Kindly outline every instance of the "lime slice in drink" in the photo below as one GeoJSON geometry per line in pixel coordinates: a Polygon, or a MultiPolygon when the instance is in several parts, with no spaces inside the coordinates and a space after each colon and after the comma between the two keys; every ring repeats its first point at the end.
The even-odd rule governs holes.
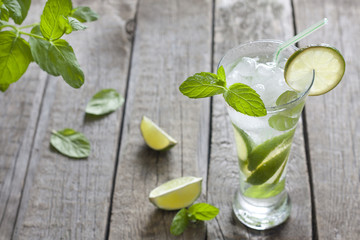
{"type": "Polygon", "coordinates": [[[256,185],[260,185],[260,184],[277,182],[283,170],[290,152],[292,139],[295,129],[273,138],[257,146],[250,154],[248,158],[249,163],[248,168],[251,172],[246,181],[251,184],[256,185]]]}
{"type": "Polygon", "coordinates": [[[247,168],[251,171],[255,170],[259,165],[263,163],[263,162],[271,159],[282,152],[286,148],[291,145],[291,141],[295,131],[295,129],[292,130],[268,140],[254,148],[252,152],[249,154],[248,159],[249,163],[247,168]]]}
{"type": "Polygon", "coordinates": [[[141,132],[143,137],[145,141],[149,147],[155,150],[167,150],[176,145],[177,141],[170,136],[163,130],[155,124],[155,123],[145,116],[142,119],[140,126],[141,132]]]}
{"type": "Polygon", "coordinates": [[[301,91],[305,89],[312,75],[313,69],[315,72],[315,79],[313,85],[310,90],[309,96],[319,95],[323,94],[333,89],[341,80],[345,71],[345,62],[343,57],[337,49],[326,45],[322,45],[318,46],[312,46],[300,49],[293,54],[287,61],[285,66],[284,73],[285,80],[290,87],[297,91],[301,91]]]}
{"type": "Polygon", "coordinates": [[[233,125],[235,138],[237,151],[238,156],[239,160],[244,161],[246,161],[249,153],[251,152],[254,145],[254,143],[253,141],[247,133],[238,127],[234,124],[233,125]]]}
{"type": "Polygon", "coordinates": [[[284,190],[285,186],[285,179],[283,179],[283,180],[277,183],[272,183],[260,185],[254,185],[245,190],[244,195],[248,197],[255,198],[269,198],[274,196],[278,194],[284,190]]]}
{"type": "Polygon", "coordinates": [[[188,206],[192,204],[201,194],[201,190],[202,178],[192,177],[182,177],[171,180],[159,186],[151,191],[149,196],[149,200],[156,206],[161,209],[170,210],[174,210],[183,208],[188,206]]]}

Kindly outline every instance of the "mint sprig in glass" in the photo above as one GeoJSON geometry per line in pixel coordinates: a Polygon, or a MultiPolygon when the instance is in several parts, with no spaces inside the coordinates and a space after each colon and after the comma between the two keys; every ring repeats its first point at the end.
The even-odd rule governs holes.
{"type": "Polygon", "coordinates": [[[227,88],[226,83],[226,76],[225,71],[223,65],[218,68],[217,74],[206,72],[197,73],[194,75],[188,78],[181,84],[179,89],[181,93],[190,98],[201,98],[210,97],[215,95],[222,94],[225,100],[231,107],[237,111],[247,115],[256,117],[265,116],[267,113],[264,103],[256,91],[247,85],[242,83],[236,83],[227,88]]]}

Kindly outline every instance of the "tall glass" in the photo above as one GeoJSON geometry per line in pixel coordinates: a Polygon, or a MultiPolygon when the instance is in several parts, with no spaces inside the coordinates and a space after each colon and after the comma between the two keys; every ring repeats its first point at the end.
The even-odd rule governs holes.
{"type": "Polygon", "coordinates": [[[283,42],[274,40],[262,40],[243,44],[230,50],[221,60],[218,67],[224,66],[228,85],[239,82],[251,86],[260,96],[264,103],[267,110],[267,115],[262,117],[252,117],[241,113],[228,106],[228,112],[234,129],[236,145],[240,170],[240,186],[235,195],[233,206],[234,213],[241,222],[250,228],[262,230],[276,226],[284,222],[290,214],[291,208],[290,199],[285,189],[285,177],[288,160],[294,133],[307,96],[314,79],[314,72],[302,81],[303,87],[302,91],[295,91],[286,84],[283,76],[286,60],[298,49],[292,46],[282,51],[277,64],[272,61],[278,46],[283,42]]]}

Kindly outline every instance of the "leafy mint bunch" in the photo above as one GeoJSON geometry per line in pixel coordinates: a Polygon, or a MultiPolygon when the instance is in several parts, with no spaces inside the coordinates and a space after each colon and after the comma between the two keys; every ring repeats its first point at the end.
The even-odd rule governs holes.
{"type": "Polygon", "coordinates": [[[69,34],[74,31],[83,30],[87,28],[83,23],[98,20],[98,15],[88,7],[81,7],[73,8],[71,0],[48,0],[40,18],[40,22],[24,26],[20,26],[26,17],[32,0],[0,0],[0,91],[6,91],[11,84],[19,80],[21,76],[25,73],[30,63],[34,61],[38,64],[40,68],[54,76],[62,76],[65,81],[71,86],[75,88],[81,87],[84,82],[84,74],[80,67],[73,50],[69,43],[65,40],[60,38],[65,34],[69,34]],[[32,28],[31,32],[23,31],[28,28],[32,28]],[[16,25],[9,23],[10,17],[16,25]],[[23,36],[29,36],[28,42],[23,36]]]}
{"type": "Polygon", "coordinates": [[[216,217],[219,212],[219,209],[209,204],[205,203],[197,203],[188,208],[189,209],[184,208],[179,211],[175,216],[172,222],[170,230],[171,234],[175,235],[179,235],[183,233],[190,222],[195,222],[199,220],[201,221],[210,220],[216,217]]]}
{"type": "Polygon", "coordinates": [[[267,113],[265,106],[259,95],[256,92],[256,91],[247,85],[240,83],[236,83],[232,85],[228,88],[226,86],[226,77],[224,67],[220,66],[216,74],[205,72],[198,73],[188,78],[180,85],[179,89],[181,93],[190,98],[201,98],[210,97],[215,95],[222,94],[226,102],[233,108],[237,111],[247,115],[256,117],[265,116],[267,113]]]}

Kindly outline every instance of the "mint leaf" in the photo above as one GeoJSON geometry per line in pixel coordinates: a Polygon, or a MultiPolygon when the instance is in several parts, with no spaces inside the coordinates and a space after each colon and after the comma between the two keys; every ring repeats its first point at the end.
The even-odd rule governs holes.
{"type": "Polygon", "coordinates": [[[63,22],[63,18],[69,16],[71,12],[72,8],[72,4],[71,0],[48,0],[44,8],[42,15],[41,14],[40,29],[42,34],[46,39],[53,40],[59,39],[66,31],[62,23],[63,22]]]}
{"type": "Polygon", "coordinates": [[[17,19],[21,17],[21,7],[17,0],[4,0],[3,3],[4,7],[5,6],[9,13],[9,16],[14,19],[16,18],[17,19]]]}
{"type": "MultiPolygon", "coordinates": [[[[302,110],[305,103],[305,101],[304,100],[294,105],[295,103],[290,104],[292,105],[287,106],[287,109],[282,111],[275,115],[270,117],[268,121],[270,127],[280,131],[285,131],[295,127],[298,121],[299,115],[302,110]]],[[[277,107],[278,106],[290,103],[295,100],[299,97],[298,93],[294,91],[286,91],[279,96],[276,102],[277,107]]]]}
{"type": "Polygon", "coordinates": [[[30,51],[29,44],[22,38],[13,32],[9,31],[0,32],[0,84],[2,84],[0,90],[4,91],[8,88],[11,83],[18,81],[20,77],[24,74],[28,67],[28,66],[33,59],[30,51]]]}
{"type": "Polygon", "coordinates": [[[94,115],[103,115],[114,111],[118,108],[123,104],[124,100],[118,92],[114,89],[103,89],[95,94],[91,99],[87,105],[86,108],[86,113],[94,115]]]}
{"type": "MultiPolygon", "coordinates": [[[[58,70],[58,66],[52,62],[54,61],[50,59],[50,57],[49,50],[51,46],[51,44],[49,41],[34,37],[30,37],[29,42],[31,50],[31,52],[35,62],[39,65],[41,69],[54,76],[59,76],[60,74],[58,70]]],[[[31,33],[42,37],[41,31],[39,26],[37,26],[32,29],[31,33]]]]}
{"type": "Polygon", "coordinates": [[[225,84],[226,83],[221,80],[220,80],[216,74],[204,72],[200,72],[202,73],[197,73],[194,75],[188,78],[181,84],[179,88],[180,92],[189,97],[190,98],[203,98],[212,96],[223,93],[226,91],[225,84]]]}
{"type": "Polygon", "coordinates": [[[73,129],[65,128],[65,129],[58,131],[53,131],[50,140],[51,145],[61,153],[66,156],[73,158],[84,158],[89,156],[90,150],[90,143],[86,136],[79,132],[77,132],[73,129]]]}
{"type": "Polygon", "coordinates": [[[294,91],[286,90],[288,91],[286,91],[280,95],[276,101],[276,105],[278,106],[283,105],[292,101],[293,100],[297,99],[298,95],[298,93],[294,91]]]}
{"type": "Polygon", "coordinates": [[[189,221],[186,208],[183,208],[176,214],[172,222],[170,229],[171,234],[177,236],[183,233],[189,223],[189,221]]]}
{"type": "Polygon", "coordinates": [[[62,28],[64,32],[66,34],[70,34],[72,31],[73,30],[68,18],[64,16],[60,16],[58,20],[59,20],[58,22],[61,30],[62,28]]]}
{"type": "Polygon", "coordinates": [[[3,3],[0,7],[0,21],[1,19],[0,25],[2,25],[5,23],[2,21],[8,21],[9,19],[9,12],[5,5],[3,3]]]}
{"type": "Polygon", "coordinates": [[[276,114],[276,115],[270,117],[268,121],[270,127],[280,131],[285,131],[290,129],[296,126],[297,122],[298,122],[298,118],[294,118],[290,117],[280,114],[276,114]]]}
{"type": "Polygon", "coordinates": [[[72,17],[68,17],[68,19],[69,23],[72,28],[72,30],[76,31],[80,30],[84,30],[88,27],[87,26],[83,24],[78,20],[77,19],[72,17]]]}
{"type": "Polygon", "coordinates": [[[226,102],[233,108],[237,111],[247,115],[256,117],[265,116],[267,113],[265,106],[259,95],[250,87],[244,84],[240,83],[235,83],[229,87],[229,90],[224,93],[224,97],[226,102]]]}
{"type": "Polygon", "coordinates": [[[20,24],[23,22],[27,15],[29,8],[30,8],[31,0],[3,0],[3,2],[9,12],[10,17],[13,19],[16,24],[20,24]]]}
{"type": "Polygon", "coordinates": [[[219,79],[226,83],[226,78],[225,71],[223,66],[220,66],[217,71],[217,75],[219,79]]]}
{"type": "Polygon", "coordinates": [[[96,13],[88,7],[84,6],[80,6],[72,10],[72,12],[71,16],[75,18],[81,22],[89,22],[97,20],[99,17],[97,13],[96,13]]]}
{"type": "Polygon", "coordinates": [[[10,84],[0,84],[0,91],[4,92],[9,88],[10,84]]]}
{"type": "Polygon", "coordinates": [[[204,221],[206,220],[210,220],[216,217],[219,212],[219,209],[209,204],[205,203],[199,203],[192,205],[188,210],[188,214],[191,216],[189,217],[193,216],[198,220],[204,221]]]}
{"type": "MultiPolygon", "coordinates": [[[[61,75],[66,82],[71,86],[75,88],[81,87],[84,82],[84,75],[78,63],[75,55],[71,46],[64,40],[60,39],[50,42],[46,40],[41,39],[34,37],[30,37],[29,41],[31,49],[32,54],[36,63],[45,71],[52,75],[57,76],[61,75]]],[[[32,33],[38,35],[40,34],[38,25],[37,27],[33,28],[32,33]]]]}

